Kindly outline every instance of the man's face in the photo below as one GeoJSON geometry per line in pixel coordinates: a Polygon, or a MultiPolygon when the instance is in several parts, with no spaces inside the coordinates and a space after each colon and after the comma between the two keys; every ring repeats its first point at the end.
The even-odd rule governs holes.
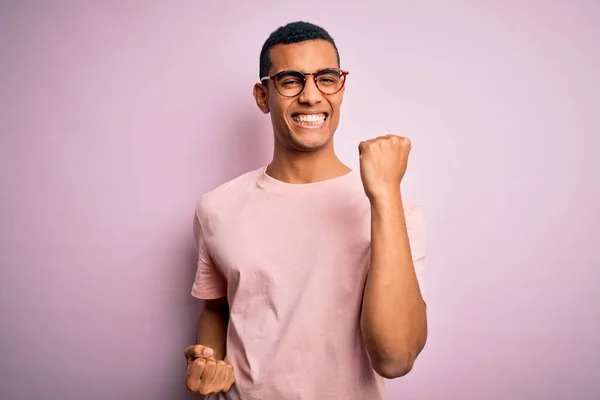
{"type": "MultiPolygon", "coordinates": [[[[343,98],[344,88],[334,94],[323,94],[316,85],[312,75],[308,75],[303,91],[293,97],[285,97],[276,90],[274,81],[265,79],[264,84],[268,86],[268,91],[263,85],[257,84],[254,90],[254,94],[259,108],[265,113],[270,112],[275,135],[276,143],[291,150],[308,152],[320,150],[332,144],[332,137],[339,123],[340,110],[343,98]]],[[[332,44],[324,40],[311,40],[293,44],[275,46],[269,51],[272,65],[269,75],[273,75],[282,71],[293,70],[305,73],[312,73],[329,68],[338,68],[337,55],[332,44]]]]}

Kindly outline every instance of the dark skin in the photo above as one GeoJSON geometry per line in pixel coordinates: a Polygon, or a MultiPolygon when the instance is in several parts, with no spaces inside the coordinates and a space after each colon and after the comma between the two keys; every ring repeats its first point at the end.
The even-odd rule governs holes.
{"type": "MultiPolygon", "coordinates": [[[[275,144],[273,158],[267,170],[268,174],[277,179],[293,183],[303,183],[319,181],[337,177],[347,173],[351,170],[341,162],[334,152],[333,136],[338,126],[345,88],[333,95],[322,95],[312,79],[308,78],[303,91],[297,97],[287,98],[279,95],[271,82],[259,83],[255,84],[253,93],[258,107],[262,112],[271,116],[275,144]],[[327,118],[323,127],[317,130],[300,130],[291,117],[296,113],[318,113],[327,112],[327,118]]],[[[322,40],[315,40],[295,44],[274,46],[270,52],[272,66],[269,75],[285,70],[293,69],[308,73],[331,67],[338,67],[336,51],[329,42],[322,40]]]]}
{"type": "MultiPolygon", "coordinates": [[[[370,270],[364,291],[361,317],[361,329],[373,368],[379,375],[389,378],[403,376],[411,370],[416,358],[425,345],[427,333],[426,308],[419,289],[409,244],[400,187],[406,168],[410,146],[409,138],[387,135],[360,143],[361,175],[366,194],[371,204],[371,237],[372,245],[370,270]]],[[[335,178],[348,173],[351,169],[343,164],[334,152],[333,136],[338,126],[345,88],[335,94],[325,95],[319,91],[313,80],[309,78],[303,90],[298,96],[287,98],[280,95],[270,81],[255,84],[253,92],[258,107],[262,112],[271,116],[274,138],[274,152],[272,161],[267,168],[267,173],[274,178],[289,183],[309,183],[335,178]],[[327,117],[323,125],[317,129],[305,129],[292,118],[298,113],[307,114],[325,113],[327,117]]],[[[228,315],[227,300],[223,298],[207,301],[198,325],[197,344],[186,349],[188,364],[187,382],[190,390],[203,394],[229,390],[234,378],[226,372],[232,367],[224,362],[228,315]],[[209,361],[211,366],[208,375],[204,372],[209,361]],[[213,353],[208,357],[204,352],[208,347],[213,353]]],[[[309,73],[325,68],[338,67],[335,49],[329,42],[320,39],[300,43],[274,46],[270,52],[272,64],[269,74],[291,69],[309,73]]]]}
{"type": "Polygon", "coordinates": [[[187,389],[195,393],[202,395],[214,394],[229,391],[234,383],[233,367],[224,360],[226,352],[226,338],[229,310],[226,298],[205,300],[204,309],[198,322],[197,331],[197,345],[189,346],[185,351],[185,356],[187,360],[186,383],[187,389]]]}

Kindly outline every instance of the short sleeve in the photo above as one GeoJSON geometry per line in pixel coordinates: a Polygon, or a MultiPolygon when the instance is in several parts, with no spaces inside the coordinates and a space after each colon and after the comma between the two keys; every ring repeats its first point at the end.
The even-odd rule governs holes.
{"type": "Polygon", "coordinates": [[[220,271],[214,264],[209,254],[206,244],[204,231],[197,207],[194,217],[193,231],[198,253],[196,274],[191,293],[195,297],[201,299],[213,299],[225,297],[227,293],[227,286],[225,278],[220,271]]]}
{"type": "Polygon", "coordinates": [[[426,254],[427,250],[426,245],[426,236],[425,225],[421,207],[415,205],[408,211],[406,219],[407,231],[409,239],[413,262],[422,296],[425,300],[426,294],[426,290],[423,275],[426,264],[426,254]]]}

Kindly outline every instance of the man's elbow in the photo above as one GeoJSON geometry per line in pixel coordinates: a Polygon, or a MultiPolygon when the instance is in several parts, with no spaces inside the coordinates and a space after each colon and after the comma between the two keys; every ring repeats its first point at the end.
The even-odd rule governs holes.
{"type": "Polygon", "coordinates": [[[373,369],[381,376],[388,379],[393,379],[405,376],[412,370],[417,358],[425,346],[426,336],[417,343],[407,344],[400,346],[370,348],[369,355],[373,369]]]}
{"type": "Polygon", "coordinates": [[[389,379],[393,379],[405,376],[411,371],[414,365],[414,357],[408,356],[400,357],[395,360],[382,361],[376,362],[372,362],[372,365],[375,372],[384,378],[389,379]]]}

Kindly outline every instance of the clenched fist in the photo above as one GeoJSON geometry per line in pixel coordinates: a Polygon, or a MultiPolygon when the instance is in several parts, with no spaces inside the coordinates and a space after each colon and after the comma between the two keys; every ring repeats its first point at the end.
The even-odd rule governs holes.
{"type": "Polygon", "coordinates": [[[205,346],[198,345],[188,347],[185,351],[185,355],[187,362],[186,386],[189,391],[203,395],[214,394],[229,391],[234,383],[233,367],[224,361],[217,361],[213,356],[213,350],[205,346]]]}
{"type": "Polygon", "coordinates": [[[360,166],[361,177],[367,197],[372,200],[377,198],[399,190],[401,181],[406,171],[407,167],[408,159],[411,148],[411,143],[408,138],[390,134],[361,142],[359,146],[360,166]]]}

